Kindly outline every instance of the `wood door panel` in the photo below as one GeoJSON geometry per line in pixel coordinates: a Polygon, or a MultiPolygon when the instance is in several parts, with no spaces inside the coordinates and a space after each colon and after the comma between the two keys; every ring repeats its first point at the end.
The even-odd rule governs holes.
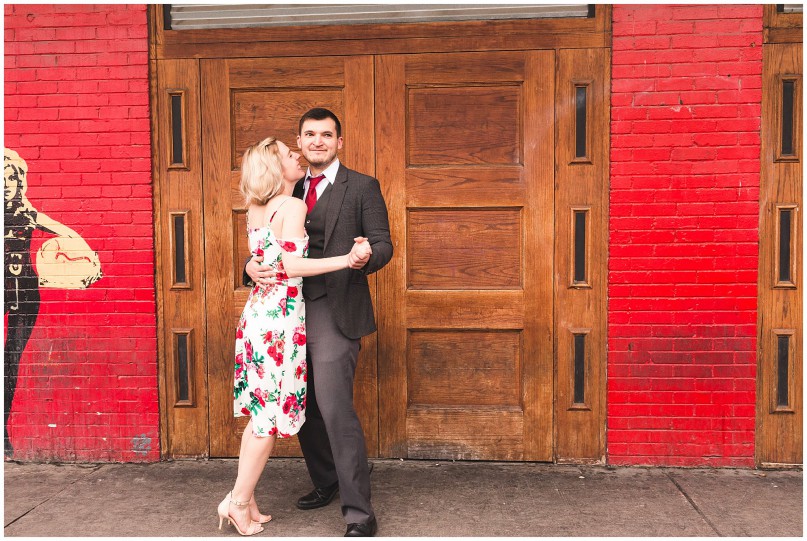
{"type": "Polygon", "coordinates": [[[468,168],[442,167],[438,169],[410,169],[406,171],[407,207],[450,207],[462,204],[467,207],[495,207],[506,206],[515,198],[525,198],[525,186],[522,178],[520,166],[500,166],[493,168],[479,166],[472,169],[468,168]]]}
{"type": "Polygon", "coordinates": [[[471,296],[467,292],[447,291],[422,291],[412,290],[407,293],[407,301],[401,313],[394,315],[398,319],[402,314],[411,329],[472,328],[501,329],[522,329],[525,321],[524,313],[525,307],[523,292],[519,290],[503,291],[474,291],[471,296]]]}
{"type": "Polygon", "coordinates": [[[802,140],[803,134],[803,44],[799,43],[772,43],[763,45],[763,78],[759,253],[758,292],[759,290],[757,385],[755,460],[761,466],[803,463],[803,453],[803,180],[802,140]],[[784,106],[784,82],[792,85],[792,104],[784,106]],[[782,221],[790,235],[782,235],[782,221]],[[792,114],[785,125],[785,110],[792,114]],[[788,135],[783,125],[792,127],[788,135]],[[783,138],[790,140],[783,145],[783,138]]]}
{"type": "Polygon", "coordinates": [[[560,461],[603,462],[605,454],[606,320],[607,251],[608,247],[608,148],[609,74],[610,58],[607,50],[565,50],[558,53],[556,96],[556,182],[558,186],[555,199],[556,218],[555,235],[556,357],[556,458],[560,461]],[[580,87],[585,88],[586,102],[586,135],[584,156],[578,156],[575,133],[577,120],[576,93],[580,87]],[[575,241],[575,214],[579,211],[585,214],[584,243],[580,250],[584,255],[584,280],[575,281],[575,241]],[[574,336],[579,335],[578,344],[583,362],[582,378],[583,400],[576,404],[574,394],[575,378],[581,378],[581,371],[575,372],[574,336]]]}
{"type": "MultiPolygon", "coordinates": [[[[330,107],[341,119],[346,143],[340,154],[343,163],[373,176],[372,59],[360,57],[322,57],[313,59],[254,59],[202,61],[203,112],[202,118],[205,165],[204,176],[205,246],[208,257],[205,271],[206,281],[208,378],[210,382],[210,454],[217,457],[238,456],[241,432],[249,419],[232,417],[233,356],[236,325],[249,294],[249,289],[240,285],[243,265],[249,253],[243,200],[239,191],[241,154],[248,146],[270,135],[277,137],[295,149],[299,117],[312,106],[330,107]]],[[[376,337],[372,335],[363,339],[356,376],[355,399],[357,412],[364,428],[369,456],[378,456],[378,429],[376,369],[376,337]]],[[[301,456],[296,438],[278,440],[274,454],[278,456],[301,456]]],[[[375,278],[370,279],[371,296],[375,296],[375,278]]]]}
{"type": "Polygon", "coordinates": [[[464,406],[463,408],[414,408],[409,410],[406,421],[407,435],[409,439],[407,450],[410,458],[448,459],[458,460],[500,460],[504,461],[523,460],[524,454],[524,414],[520,411],[507,411],[500,407],[490,408],[464,406]]]}
{"type": "Polygon", "coordinates": [[[527,52],[396,56],[376,58],[377,168],[382,178],[397,179],[401,184],[384,186],[397,253],[384,272],[380,290],[379,381],[381,388],[381,453],[391,456],[508,460],[552,460],[552,190],[553,154],[552,137],[531,139],[538,128],[527,125],[552,108],[553,52],[527,52]],[[533,246],[549,250],[536,258],[533,246]],[[407,153],[395,152],[401,141],[407,153]]]}
{"type": "MultiPolygon", "coordinates": [[[[302,113],[314,107],[324,107],[330,109],[340,118],[344,118],[344,110],[342,90],[327,91],[315,89],[309,90],[273,90],[263,89],[259,91],[236,91],[232,93],[233,159],[233,169],[240,169],[241,159],[246,148],[271,134],[279,138],[291,148],[295,150],[300,117],[302,113]]],[[[307,167],[305,160],[301,158],[301,166],[307,167]]]]}
{"type": "Polygon", "coordinates": [[[494,84],[500,84],[504,82],[522,82],[526,64],[525,55],[521,52],[476,53],[451,53],[452,62],[445,62],[446,55],[417,55],[417,62],[408,62],[405,67],[407,84],[414,85],[429,84],[448,84],[452,83],[461,84],[471,82],[475,84],[483,83],[494,84]]]}
{"type": "Polygon", "coordinates": [[[456,210],[410,210],[407,228],[408,289],[450,289],[454,290],[473,289],[521,289],[521,240],[522,218],[519,209],[475,209],[456,210]]]}
{"type": "Polygon", "coordinates": [[[252,88],[286,88],[293,87],[303,89],[322,88],[331,87],[339,90],[345,86],[346,69],[344,60],[334,57],[321,56],[302,58],[272,58],[270,62],[246,58],[227,61],[231,88],[235,89],[252,88]]]}
{"type": "Polygon", "coordinates": [[[514,86],[474,86],[461,87],[415,88],[408,91],[407,132],[408,162],[410,166],[473,164],[515,165],[521,162],[521,128],[519,120],[521,112],[520,102],[521,88],[514,86]]]}
{"type": "Polygon", "coordinates": [[[160,369],[161,416],[163,424],[161,452],[170,457],[203,457],[208,455],[208,384],[205,366],[205,322],[204,277],[205,255],[203,243],[202,168],[200,117],[199,69],[197,60],[168,60],[156,62],[156,96],[152,103],[155,110],[154,133],[155,171],[159,171],[162,182],[155,186],[155,226],[160,313],[161,350],[160,369]],[[175,249],[172,224],[174,216],[181,216],[185,226],[186,276],[184,283],[174,284],[175,249]],[[182,104],[182,164],[173,163],[172,96],[178,96],[182,104]],[[187,378],[182,387],[189,390],[187,398],[181,397],[178,336],[186,336],[187,378]]]}
{"type": "Polygon", "coordinates": [[[233,373],[233,346],[235,337],[231,310],[233,285],[232,238],[233,231],[231,197],[226,197],[231,191],[231,149],[227,135],[230,131],[229,98],[229,79],[225,62],[201,61],[202,103],[218,105],[216,107],[206,106],[202,108],[202,136],[204,161],[203,184],[203,200],[205,216],[205,254],[218,254],[215,258],[208,257],[205,268],[206,284],[206,306],[208,311],[206,348],[209,386],[210,456],[232,456],[231,450],[239,428],[233,417],[233,395],[232,391],[233,373]]]}
{"type": "Polygon", "coordinates": [[[521,393],[519,377],[520,369],[521,340],[519,331],[492,332],[468,331],[410,331],[407,352],[407,374],[410,408],[420,406],[520,406],[521,393]]]}

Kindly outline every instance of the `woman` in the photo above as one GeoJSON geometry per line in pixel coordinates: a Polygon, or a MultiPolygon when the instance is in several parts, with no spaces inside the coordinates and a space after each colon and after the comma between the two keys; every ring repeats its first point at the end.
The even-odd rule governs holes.
{"type": "Polygon", "coordinates": [[[306,385],[305,314],[301,278],[349,268],[351,262],[370,256],[371,248],[366,238],[358,238],[351,252],[343,256],[319,259],[307,259],[308,239],[304,227],[307,209],[304,202],[291,196],[295,183],[305,174],[299,163],[299,155],[271,136],[247,149],[242,160],[241,191],[246,200],[248,237],[252,254],[264,257],[264,264],[273,265],[277,272],[276,284],[266,287],[256,285],[249,296],[236,332],[234,403],[234,416],[251,416],[242,436],[237,480],[233,489],[218,506],[219,529],[226,518],[242,536],[260,533],[271,517],[260,514],[254,499],[254,489],[278,437],[283,438],[296,435],[305,420],[306,385]]]}
{"type": "MultiPolygon", "coordinates": [[[[33,232],[38,229],[60,237],[75,239],[82,239],[74,230],[38,211],[26,197],[28,164],[14,151],[4,147],[4,248],[5,284],[4,313],[7,318],[4,370],[5,382],[4,405],[4,452],[6,456],[13,457],[13,449],[9,436],[9,420],[17,383],[20,360],[36,323],[40,307],[40,279],[33,264],[30,251],[33,232]]],[[[86,285],[100,278],[100,266],[98,273],[86,285]]]]}

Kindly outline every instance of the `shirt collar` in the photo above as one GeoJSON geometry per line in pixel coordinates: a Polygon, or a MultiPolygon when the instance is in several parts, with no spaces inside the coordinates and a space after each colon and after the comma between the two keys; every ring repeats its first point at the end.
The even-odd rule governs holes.
{"type": "MultiPolygon", "coordinates": [[[[325,179],[332,185],[335,181],[336,177],[340,164],[338,157],[321,173],[325,175],[325,179]]],[[[309,168],[306,173],[305,180],[307,184],[310,177],[312,176],[309,168]]]]}

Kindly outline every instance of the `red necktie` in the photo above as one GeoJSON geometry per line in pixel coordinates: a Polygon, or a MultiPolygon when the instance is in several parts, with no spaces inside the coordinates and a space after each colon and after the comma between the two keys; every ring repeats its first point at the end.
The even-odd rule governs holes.
{"type": "Polygon", "coordinates": [[[320,181],[322,181],[325,177],[324,175],[320,175],[315,177],[311,177],[309,180],[309,186],[307,194],[305,198],[305,202],[307,206],[309,215],[311,213],[317,201],[316,187],[320,181]]]}

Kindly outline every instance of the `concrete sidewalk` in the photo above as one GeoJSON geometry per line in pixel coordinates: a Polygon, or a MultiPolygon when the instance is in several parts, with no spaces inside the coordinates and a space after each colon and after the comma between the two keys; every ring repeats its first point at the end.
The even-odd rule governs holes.
{"type": "MultiPolygon", "coordinates": [[[[440,536],[802,536],[802,471],[766,471],[723,469],[623,468],[516,463],[373,460],[372,489],[380,536],[411,537],[440,536]]],[[[5,536],[238,536],[232,526],[217,530],[216,506],[231,488],[238,468],[235,460],[199,460],[147,464],[31,464],[5,463],[5,536]]],[[[345,529],[337,500],[326,508],[310,511],[297,511],[293,502],[312,488],[302,459],[271,459],[255,492],[262,511],[275,517],[259,537],[310,537],[343,536],[345,529]]]]}

